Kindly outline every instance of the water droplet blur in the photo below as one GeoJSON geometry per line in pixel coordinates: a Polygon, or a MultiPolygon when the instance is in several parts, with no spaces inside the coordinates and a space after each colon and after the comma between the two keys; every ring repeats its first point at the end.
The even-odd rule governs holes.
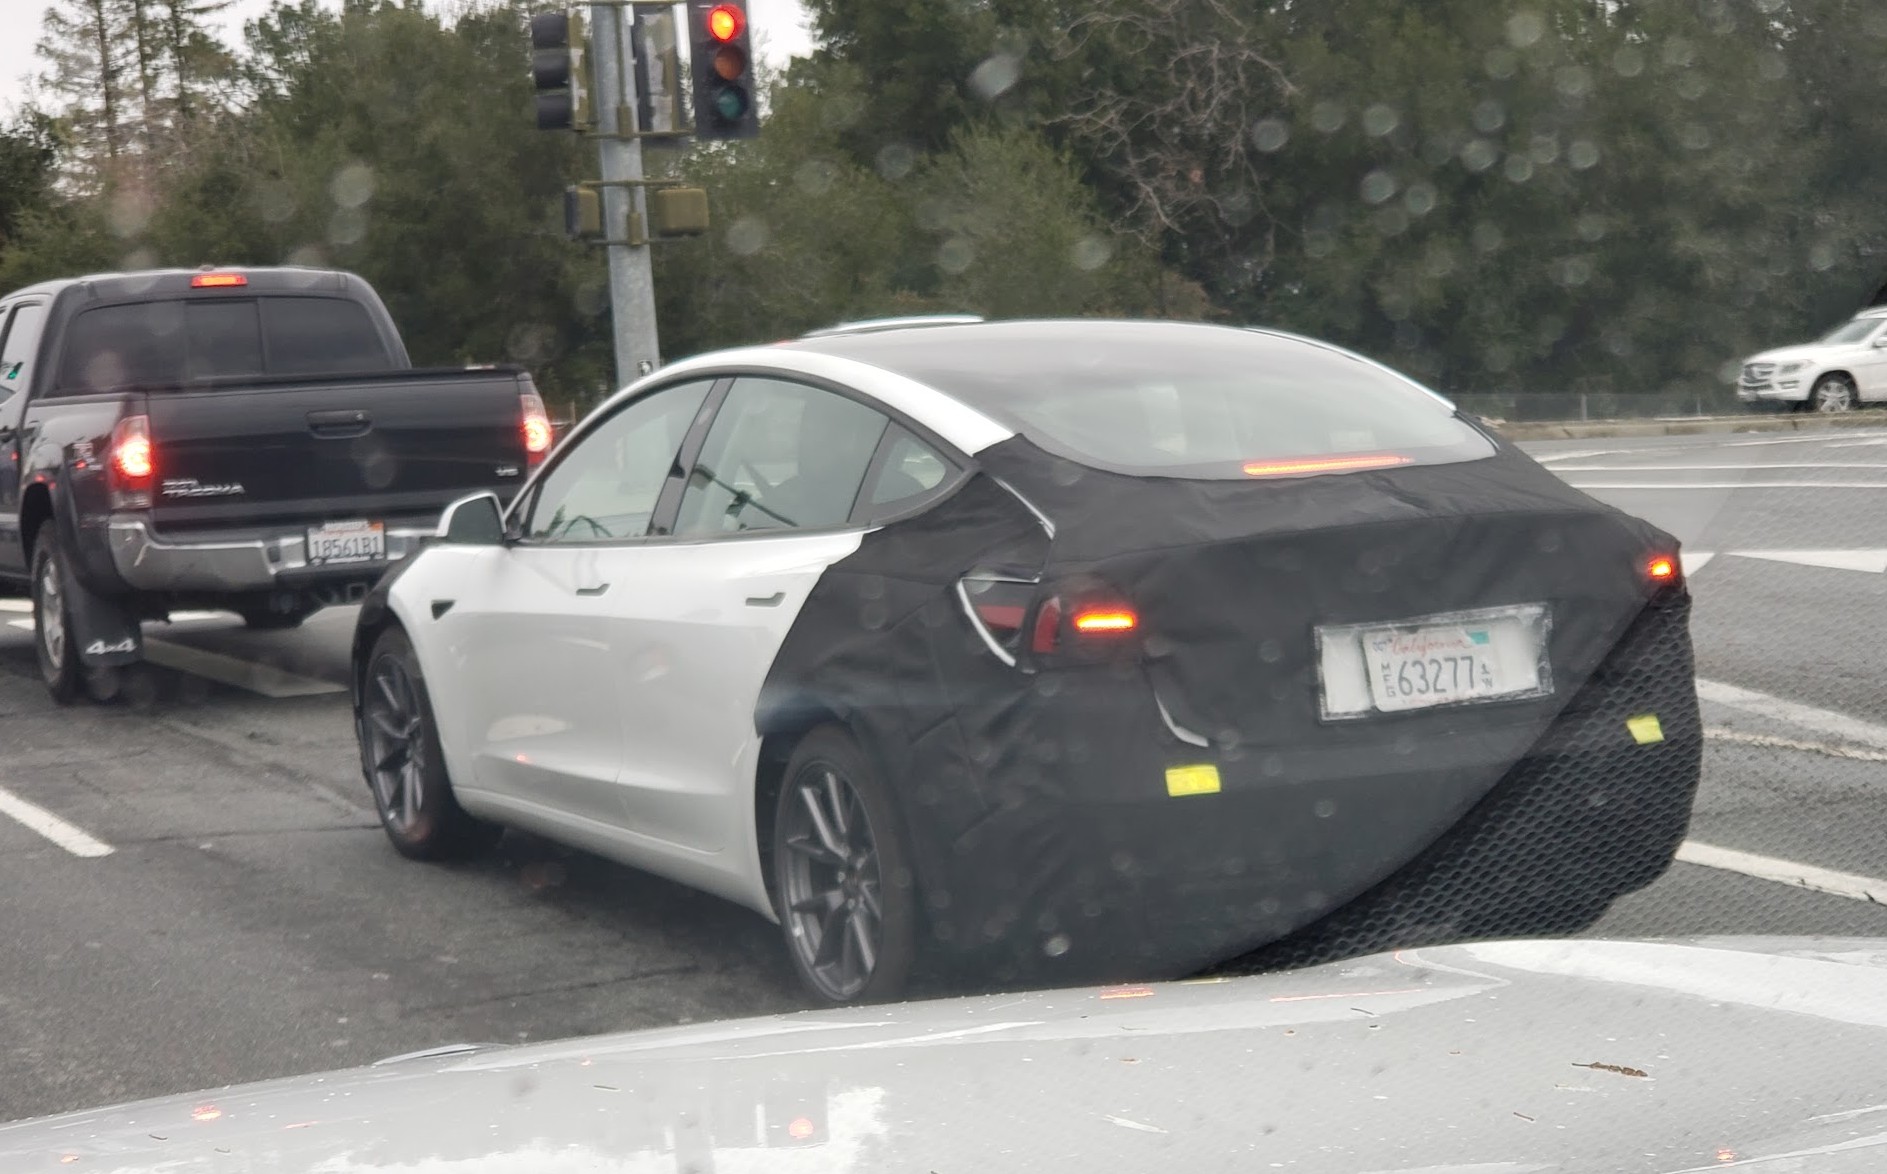
{"type": "Polygon", "coordinates": [[[112,232],[121,238],[129,238],[143,231],[150,221],[155,205],[151,195],[140,189],[130,188],[113,193],[108,210],[108,222],[112,232]]]}
{"type": "Polygon", "coordinates": [[[1313,258],[1321,258],[1329,256],[1335,249],[1336,241],[1333,233],[1322,229],[1315,229],[1305,233],[1304,246],[1306,254],[1313,258]]]}
{"type": "Polygon", "coordinates": [[[1277,118],[1267,118],[1255,122],[1250,133],[1254,147],[1261,152],[1270,153],[1280,150],[1288,143],[1290,135],[1288,124],[1277,118]]]}
{"type": "Polygon", "coordinates": [[[1825,271],[1833,267],[1837,259],[1835,249],[1824,241],[1813,245],[1809,248],[1808,259],[1810,267],[1817,271],[1825,271]]]}
{"type": "Polygon", "coordinates": [[[1400,124],[1400,117],[1396,110],[1386,104],[1379,103],[1369,106],[1364,112],[1362,122],[1365,133],[1372,137],[1383,137],[1393,132],[1400,124]]]}
{"type": "Polygon", "coordinates": [[[1598,213],[1586,212],[1575,219],[1575,231],[1581,240],[1588,242],[1600,241],[1606,235],[1607,229],[1605,218],[1598,213]]]}
{"type": "Polygon", "coordinates": [[[1535,173],[1535,167],[1531,158],[1525,155],[1516,154],[1508,157],[1503,167],[1506,178],[1515,183],[1524,183],[1530,180],[1535,173]]]}
{"type": "Polygon", "coordinates": [[[1435,186],[1427,181],[1418,181],[1410,185],[1404,197],[1404,205],[1409,213],[1416,217],[1425,216],[1437,206],[1438,192],[1435,186]]]}
{"type": "Polygon", "coordinates": [[[1477,138],[1469,141],[1461,150],[1460,157],[1463,165],[1472,172],[1483,172],[1493,165],[1500,153],[1493,143],[1485,139],[1477,138]]]}
{"type": "Polygon", "coordinates": [[[1325,99],[1317,102],[1312,108],[1311,119],[1313,127],[1320,132],[1327,134],[1332,133],[1342,128],[1347,119],[1347,112],[1343,105],[1333,100],[1325,99]]]}
{"type": "Polygon", "coordinates": [[[1600,158],[1600,151],[1597,145],[1589,140],[1580,139],[1574,142],[1567,151],[1568,163],[1576,170],[1586,170],[1597,164],[1600,158]]]}
{"type": "Polygon", "coordinates": [[[738,256],[752,256],[765,246],[769,235],[766,224],[757,217],[747,216],[736,220],[728,229],[724,238],[728,250],[738,256]]]}
{"type": "Polygon", "coordinates": [[[1593,81],[1590,71],[1583,66],[1574,65],[1560,68],[1555,75],[1555,87],[1561,95],[1570,98],[1582,98],[1591,92],[1593,81]]]}
{"type": "Polygon", "coordinates": [[[1757,74],[1767,81],[1779,81],[1787,76],[1788,69],[1785,59],[1778,53],[1772,51],[1764,53],[1757,58],[1757,74]]]}
{"type": "Polygon", "coordinates": [[[1114,247],[1111,241],[1098,235],[1087,235],[1076,241],[1070,250],[1070,261],[1075,268],[1084,271],[1098,270],[1108,262],[1114,254],[1114,247]]]}
{"type": "Polygon", "coordinates": [[[937,266],[946,273],[954,275],[965,272],[975,260],[975,248],[973,242],[963,237],[954,237],[944,242],[939,248],[937,256],[937,266]]]}
{"type": "Polygon", "coordinates": [[[139,270],[154,267],[157,262],[157,256],[154,251],[146,247],[140,247],[129,252],[122,258],[120,265],[123,270],[139,270]]]}
{"type": "Polygon", "coordinates": [[[1317,818],[1324,819],[1330,818],[1335,814],[1336,808],[1335,802],[1327,798],[1318,800],[1313,804],[1313,813],[1317,818]]]}
{"type": "Polygon", "coordinates": [[[271,181],[258,185],[255,194],[255,204],[258,215],[267,223],[276,224],[284,222],[293,216],[297,205],[293,190],[288,184],[278,181],[271,181]]]}
{"type": "Polygon", "coordinates": [[[1712,137],[1708,128],[1700,123],[1687,123],[1680,129],[1679,140],[1685,148],[1695,151],[1705,150],[1711,145],[1712,137]]]}
{"type": "Polygon", "coordinates": [[[328,266],[327,252],[318,245],[310,243],[300,246],[288,253],[282,262],[289,267],[304,267],[319,268],[328,266]]]}
{"type": "Polygon", "coordinates": [[[1617,50],[1613,57],[1613,69],[1620,77],[1633,78],[1641,75],[1645,67],[1645,58],[1642,50],[1636,46],[1628,45],[1617,50]]]}
{"type": "Polygon", "coordinates": [[[1693,64],[1695,57],[1695,47],[1683,37],[1672,37],[1663,46],[1661,57],[1665,64],[1682,68],[1693,64]]]}
{"type": "Polygon", "coordinates": [[[1410,221],[1408,212],[1401,205],[1390,205],[1379,210],[1374,217],[1374,224],[1379,234],[1388,237],[1397,236],[1408,229],[1410,221]]]}
{"type": "Polygon", "coordinates": [[[1385,170],[1373,170],[1365,176],[1360,185],[1360,194],[1365,202],[1373,205],[1380,204],[1395,194],[1399,186],[1396,178],[1385,170]]]}
{"type": "Polygon", "coordinates": [[[1531,139],[1528,152],[1532,160],[1540,166],[1550,165],[1558,159],[1560,154],[1560,145],[1556,136],[1549,134],[1536,134],[1531,139]]]}
{"type": "Polygon", "coordinates": [[[1506,26],[1507,39],[1511,45],[1518,49],[1528,48],[1538,42],[1544,34],[1545,24],[1541,14],[1530,10],[1521,10],[1510,17],[1506,26]]]}
{"type": "Polygon", "coordinates": [[[1493,133],[1506,125],[1507,116],[1504,104],[1497,99],[1489,98],[1478,103],[1472,111],[1471,120],[1475,128],[1483,133],[1493,133]]]}
{"type": "Polygon", "coordinates": [[[832,188],[836,175],[836,167],[830,161],[822,159],[804,161],[795,172],[795,182],[801,191],[808,195],[819,196],[827,194],[832,188]]]}
{"type": "Polygon", "coordinates": [[[1487,52],[1484,58],[1484,69],[1490,77],[1499,80],[1505,80],[1513,77],[1518,70],[1519,62],[1518,55],[1509,48],[1495,48],[1487,52]]]}
{"type": "Polygon", "coordinates": [[[337,208],[330,220],[327,235],[329,243],[339,246],[347,246],[355,244],[362,240],[366,233],[368,219],[360,209],[351,207],[337,208]]]}
{"type": "Polygon", "coordinates": [[[879,149],[875,158],[876,171],[884,178],[891,181],[901,180],[910,174],[915,167],[916,153],[909,145],[902,143],[890,143],[879,149]]]}
{"type": "Polygon", "coordinates": [[[1051,936],[1043,942],[1043,951],[1046,956],[1053,957],[1059,957],[1065,955],[1070,950],[1072,943],[1068,935],[1059,933],[1051,936]]]}
{"type": "Polygon", "coordinates": [[[1260,659],[1266,663],[1276,663],[1283,657],[1282,648],[1278,640],[1267,638],[1260,642],[1259,655],[1260,659]]]}
{"type": "Polygon", "coordinates": [[[1007,53],[996,53],[985,59],[971,74],[969,85],[972,92],[986,101],[995,99],[1013,87],[1020,78],[1021,61],[1018,56],[1007,53]]]}
{"type": "Polygon", "coordinates": [[[375,190],[375,180],[372,170],[363,163],[356,162],[345,165],[338,169],[329,185],[330,194],[337,207],[348,209],[360,208],[370,200],[375,190]]]}

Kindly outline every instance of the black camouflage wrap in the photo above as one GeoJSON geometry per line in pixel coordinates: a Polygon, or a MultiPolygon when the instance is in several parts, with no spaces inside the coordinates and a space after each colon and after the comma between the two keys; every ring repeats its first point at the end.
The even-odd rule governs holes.
{"type": "Polygon", "coordinates": [[[922,515],[877,530],[818,583],[773,665],[757,717],[762,733],[792,727],[821,712],[846,722],[884,773],[903,813],[930,937],[940,945],[1068,978],[1170,976],[1241,958],[1239,965],[1295,965],[1423,941],[1576,930],[1665,870],[1686,829],[1702,751],[1683,586],[1652,585],[1644,570],[1653,554],[1677,555],[1674,538],[1580,494],[1503,441],[1487,460],[1270,481],[1186,480],[1105,473],[1066,461],[1016,437],[983,452],[960,490],[922,515]],[[1552,695],[1331,722],[1320,717],[1317,625],[1400,621],[1468,609],[1531,603],[1549,605],[1552,695]],[[1033,557],[1045,584],[1098,578],[1141,615],[1140,654],[1108,663],[1027,671],[1002,663],[973,630],[954,588],[968,570],[1033,557]],[[1220,772],[1220,793],[1169,796],[1166,769],[1210,762],[1220,772]],[[1178,725],[1210,740],[1204,749],[1178,739],[1160,715],[1155,693],[1178,725]],[[1625,722],[1655,714],[1663,740],[1640,742],[1625,722]],[[1054,523],[1052,541],[1017,494],[1054,523]]]}

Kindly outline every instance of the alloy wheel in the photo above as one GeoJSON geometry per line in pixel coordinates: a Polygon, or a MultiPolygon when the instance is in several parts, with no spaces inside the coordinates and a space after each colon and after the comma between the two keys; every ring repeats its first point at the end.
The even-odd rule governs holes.
{"type": "Polygon", "coordinates": [[[825,762],[809,763],[789,785],[789,800],[781,805],[780,843],[788,856],[783,865],[783,905],[791,942],[813,984],[832,1001],[850,1000],[862,992],[870,981],[883,946],[883,896],[878,845],[861,797],[840,771],[825,762]]]}
{"type": "Polygon", "coordinates": [[[1841,379],[1828,379],[1817,385],[1815,389],[1815,408],[1817,412],[1828,413],[1846,412],[1853,407],[1855,396],[1853,385],[1841,379]]]}
{"type": "Polygon", "coordinates": [[[424,802],[423,766],[425,750],[424,716],[409,669],[395,656],[383,656],[376,662],[363,707],[363,728],[371,766],[369,772],[378,807],[392,831],[409,833],[418,819],[424,802]]]}

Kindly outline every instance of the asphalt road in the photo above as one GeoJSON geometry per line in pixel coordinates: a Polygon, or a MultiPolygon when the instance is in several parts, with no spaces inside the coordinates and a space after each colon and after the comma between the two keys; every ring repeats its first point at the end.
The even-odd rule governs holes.
{"type": "MultiPolygon", "coordinates": [[[[157,1093],[341,1066],[455,1041],[509,1042],[790,1009],[802,1005],[773,928],[756,916],[643,874],[512,834],[490,861],[459,867],[416,866],[393,854],[376,825],[359,775],[342,686],[351,611],[326,612],[295,633],[253,634],[214,614],[151,627],[153,667],[130,698],[117,705],[54,708],[36,679],[23,604],[0,599],[0,1049],[0,1120],[157,1093]]],[[[1674,532],[1683,542],[1697,603],[1694,624],[1710,742],[1687,858],[1651,889],[1622,901],[1594,932],[1613,935],[1789,933],[1886,934],[1887,857],[1887,660],[1873,622],[1887,609],[1887,430],[1820,434],[1546,442],[1526,446],[1575,483],[1674,532]]]]}

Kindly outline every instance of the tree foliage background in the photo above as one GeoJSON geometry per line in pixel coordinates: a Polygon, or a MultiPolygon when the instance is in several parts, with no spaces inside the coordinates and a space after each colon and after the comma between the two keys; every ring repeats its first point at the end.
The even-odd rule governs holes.
{"type": "MultiPolygon", "coordinates": [[[[658,246],[658,286],[665,353],[783,337],[844,318],[939,309],[994,314],[1158,314],[1277,325],[1333,339],[1412,371],[1449,393],[1581,392],[1643,398],[1722,395],[1727,361],[1820,331],[1859,308],[1880,284],[1887,230],[1879,183],[1887,166],[1887,7],[1871,0],[934,0],[809,0],[818,47],[771,79],[764,132],[755,142],[694,146],[663,165],[708,187],[716,226],[706,237],[658,246]]],[[[611,383],[606,287],[600,256],[562,237],[560,191],[596,168],[588,143],[533,129],[523,0],[344,0],[340,10],[281,0],[230,50],[205,31],[221,0],[59,0],[48,23],[38,104],[0,128],[0,288],[83,270],[160,264],[309,262],[355,269],[382,290],[421,362],[520,361],[562,400],[584,403],[611,383]]]]}

